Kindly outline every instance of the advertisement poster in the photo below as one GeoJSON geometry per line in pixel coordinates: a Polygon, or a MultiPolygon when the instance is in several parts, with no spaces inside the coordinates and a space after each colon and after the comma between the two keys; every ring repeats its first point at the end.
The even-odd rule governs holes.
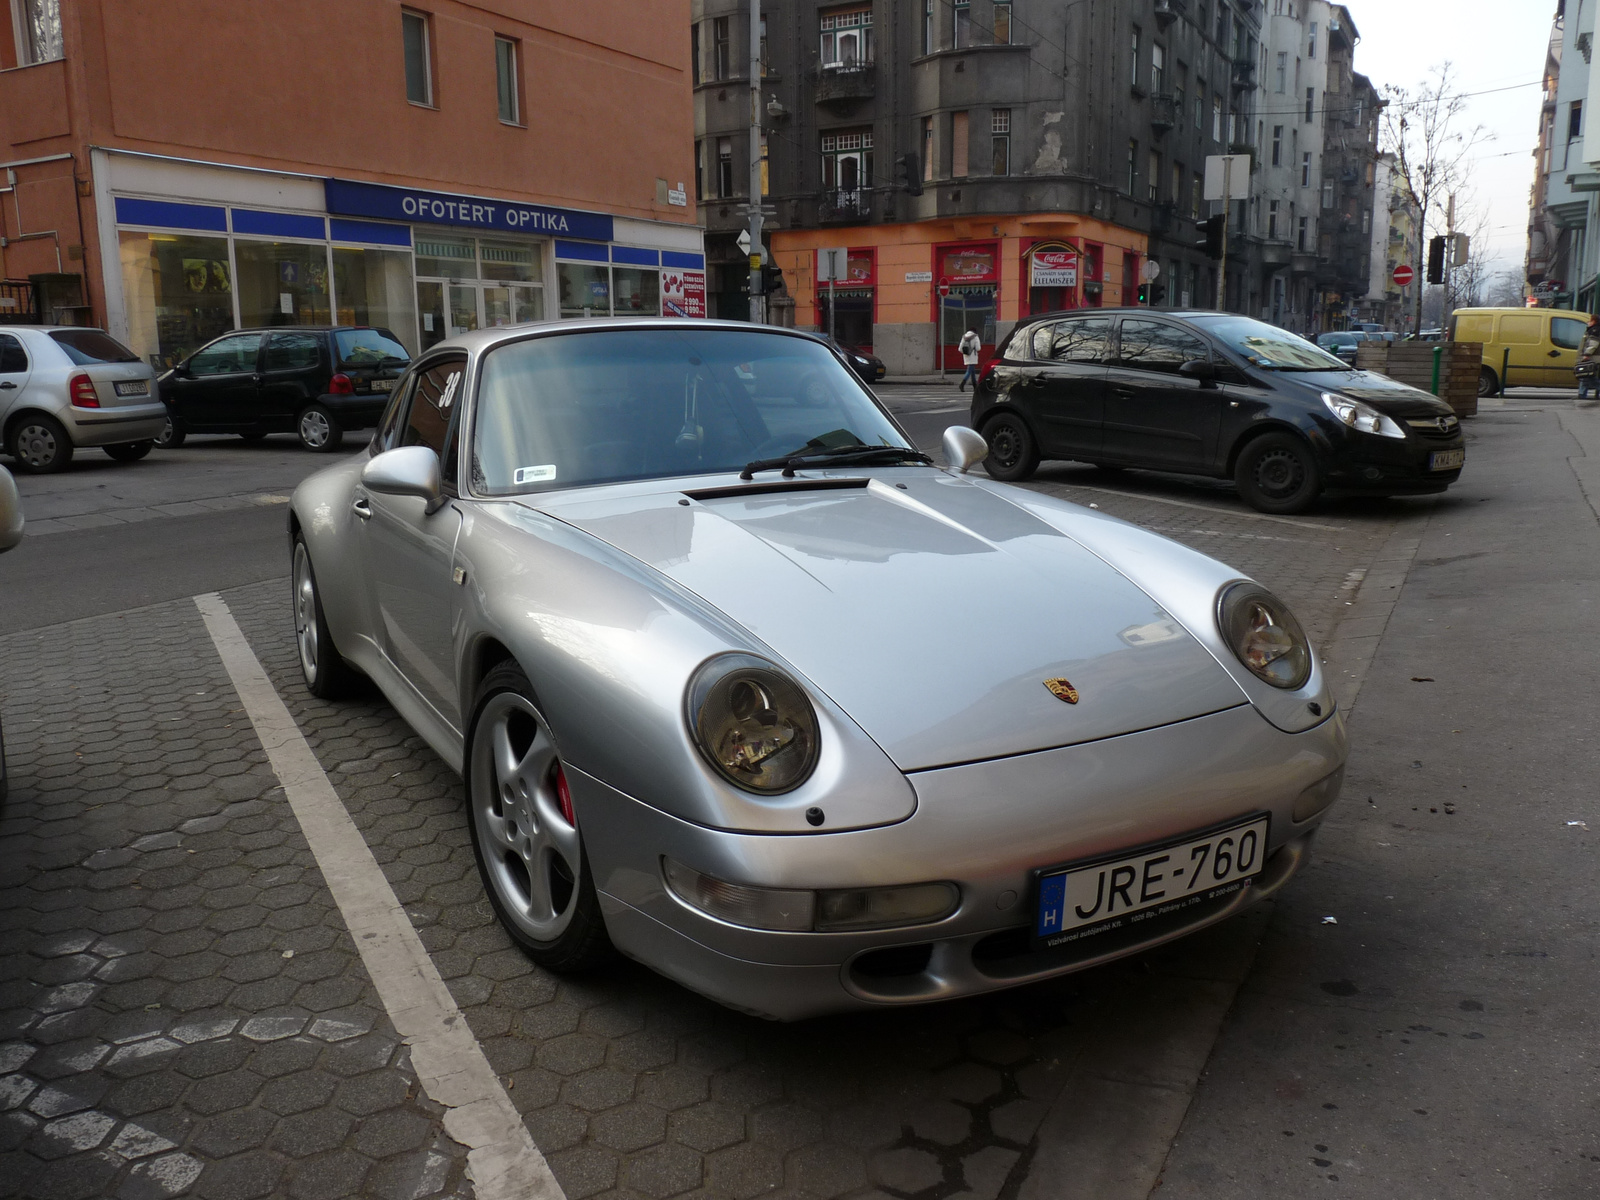
{"type": "Polygon", "coordinates": [[[663,315],[702,318],[706,317],[706,279],[704,270],[665,269],[662,273],[662,289],[663,315]]]}
{"type": "Polygon", "coordinates": [[[989,281],[996,280],[995,255],[992,249],[979,249],[947,250],[943,256],[943,275],[955,283],[989,281]]]}
{"type": "Polygon", "coordinates": [[[1076,287],[1078,280],[1078,254],[1070,249],[1034,250],[1031,257],[1030,286],[1039,288],[1052,287],[1076,287]]]}

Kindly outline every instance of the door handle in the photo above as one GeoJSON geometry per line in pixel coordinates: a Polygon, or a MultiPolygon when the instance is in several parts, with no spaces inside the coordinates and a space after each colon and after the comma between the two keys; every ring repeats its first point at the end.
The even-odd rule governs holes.
{"type": "Polygon", "coordinates": [[[359,518],[363,520],[371,519],[372,513],[369,502],[365,497],[359,497],[352,503],[352,511],[359,518]]]}
{"type": "Polygon", "coordinates": [[[1560,357],[1561,351],[1557,349],[1553,349],[1548,352],[1548,357],[1560,357]]]}
{"type": "Polygon", "coordinates": [[[14,382],[8,381],[0,381],[0,390],[14,390],[18,387],[14,382]]]}
{"type": "Polygon", "coordinates": [[[1132,399],[1136,394],[1136,389],[1124,386],[1117,386],[1112,389],[1114,395],[1123,399],[1132,399]]]}

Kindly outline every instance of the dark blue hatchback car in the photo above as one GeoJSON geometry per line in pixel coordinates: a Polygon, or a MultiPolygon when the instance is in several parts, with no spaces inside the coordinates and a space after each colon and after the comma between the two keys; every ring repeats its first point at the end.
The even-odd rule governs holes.
{"type": "Polygon", "coordinates": [[[999,480],[1025,480],[1043,459],[1076,460],[1106,467],[1136,467],[1234,479],[1245,501],[1263,512],[1302,512],[1327,488],[1381,495],[1440,493],[1459,477],[1465,459],[1464,440],[1456,414],[1436,397],[1378,374],[1356,369],[1297,335],[1260,321],[1225,313],[1127,308],[1060,312],[1020,323],[1003,342],[975,388],[970,420],[989,442],[988,473],[999,480]]]}

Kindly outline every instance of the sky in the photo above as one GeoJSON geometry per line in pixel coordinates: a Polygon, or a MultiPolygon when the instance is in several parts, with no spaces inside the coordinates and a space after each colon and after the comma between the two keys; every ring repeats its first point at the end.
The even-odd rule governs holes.
{"type": "Polygon", "coordinates": [[[1368,76],[1380,90],[1388,83],[1414,89],[1447,59],[1463,93],[1527,85],[1471,98],[1459,121],[1464,131],[1482,125],[1484,134],[1472,153],[1473,202],[1488,210],[1487,247],[1473,246],[1495,260],[1495,269],[1521,267],[1525,251],[1529,193],[1533,180],[1541,92],[1540,83],[1556,0],[1345,0],[1360,36],[1354,55],[1355,70],[1368,76]]]}

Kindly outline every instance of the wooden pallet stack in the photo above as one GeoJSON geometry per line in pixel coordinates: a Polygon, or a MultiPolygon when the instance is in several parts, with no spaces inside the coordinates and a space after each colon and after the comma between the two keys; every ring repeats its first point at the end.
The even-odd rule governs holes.
{"type": "Polygon", "coordinates": [[[1478,390],[1483,344],[1468,342],[1397,342],[1368,341],[1358,345],[1356,365],[1361,369],[1374,371],[1424,391],[1432,391],[1435,349],[1440,349],[1438,395],[1461,417],[1475,416],[1478,410],[1478,390]]]}

